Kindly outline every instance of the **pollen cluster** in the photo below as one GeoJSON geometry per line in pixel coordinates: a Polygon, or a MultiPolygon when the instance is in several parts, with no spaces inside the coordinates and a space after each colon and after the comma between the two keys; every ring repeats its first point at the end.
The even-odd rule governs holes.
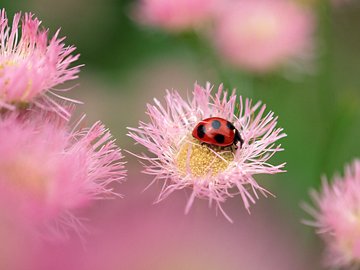
{"type": "Polygon", "coordinates": [[[186,175],[190,174],[195,177],[214,176],[221,172],[225,171],[229,165],[234,159],[233,151],[231,147],[223,148],[206,144],[200,144],[197,140],[193,139],[189,139],[184,142],[180,149],[176,158],[177,166],[181,174],[186,175]]]}

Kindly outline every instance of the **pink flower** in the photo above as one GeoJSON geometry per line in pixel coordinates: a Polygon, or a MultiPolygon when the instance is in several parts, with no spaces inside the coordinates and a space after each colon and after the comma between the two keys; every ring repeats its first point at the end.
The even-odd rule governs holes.
{"type": "Polygon", "coordinates": [[[330,185],[326,179],[323,180],[322,189],[320,192],[312,191],[311,195],[318,209],[316,210],[305,204],[304,209],[310,213],[315,219],[315,221],[306,221],[305,223],[316,227],[318,234],[322,237],[326,244],[326,251],[325,264],[332,267],[349,267],[355,265],[360,266],[360,160],[354,160],[352,164],[346,167],[344,178],[336,175],[330,185]]]}
{"type": "MultiPolygon", "coordinates": [[[[284,213],[274,204],[261,203],[257,207],[255,215],[248,215],[243,211],[239,211],[236,204],[230,204],[229,209],[237,220],[241,221],[235,226],[215,217],[207,210],[205,205],[197,205],[196,213],[190,213],[192,218],[185,218],[179,211],[184,198],[179,194],[173,196],[172,200],[165,205],[159,205],[155,207],[149,203],[148,193],[143,196],[131,196],[121,203],[111,202],[107,208],[108,215],[104,213],[103,209],[97,209],[91,213],[94,224],[102,233],[97,234],[88,239],[85,252],[75,239],[67,243],[66,248],[60,248],[55,245],[44,245],[38,249],[32,249],[32,262],[24,256],[30,253],[14,248],[17,261],[22,264],[16,268],[5,267],[2,269],[31,270],[116,270],[222,270],[319,270],[313,263],[311,249],[303,245],[303,234],[298,232],[298,227],[293,225],[291,218],[284,219],[284,213]]],[[[138,181],[130,181],[125,187],[136,193],[139,188],[139,180],[148,179],[138,173],[140,168],[133,168],[131,178],[138,181]]],[[[11,234],[6,234],[5,239],[7,245],[11,240],[11,234]]],[[[5,257],[5,262],[14,260],[13,256],[5,257]]]]}
{"type": "Polygon", "coordinates": [[[140,23],[161,28],[170,31],[178,32],[196,28],[200,26],[210,19],[213,9],[213,0],[140,0],[135,9],[135,17],[140,23]]]}
{"type": "Polygon", "coordinates": [[[84,128],[77,131],[68,130],[66,122],[58,116],[32,112],[25,115],[20,115],[16,113],[4,114],[0,119],[0,181],[0,204],[7,216],[13,218],[15,223],[20,224],[31,231],[39,232],[43,236],[47,238],[60,238],[66,235],[71,227],[76,230],[80,229],[81,224],[72,211],[91,204],[94,200],[110,197],[116,194],[110,184],[122,180],[125,174],[121,153],[115,144],[110,134],[101,123],[97,122],[90,128],[84,128]]]}
{"type": "Polygon", "coordinates": [[[309,12],[292,1],[282,0],[240,0],[227,3],[219,14],[216,24],[213,39],[220,55],[227,61],[236,67],[254,72],[262,73],[272,71],[289,62],[294,59],[308,59],[312,48],[312,37],[314,30],[314,21],[312,16],[309,12]]]}
{"type": "MultiPolygon", "coordinates": [[[[49,41],[48,39],[48,30],[40,29],[41,22],[30,13],[26,13],[22,18],[21,31],[19,31],[19,25],[21,17],[20,13],[15,14],[11,27],[4,9],[0,11],[0,109],[4,108],[12,110],[18,106],[26,105],[32,103],[39,107],[48,109],[59,112],[62,115],[68,117],[69,113],[57,103],[54,99],[61,97],[55,93],[54,87],[65,82],[76,78],[79,71],[79,66],[70,67],[71,64],[79,58],[79,55],[72,55],[75,49],[73,46],[66,46],[63,42],[64,38],[59,38],[59,29],[49,41]]],[[[61,93],[67,89],[59,90],[61,93]]]]}
{"type": "Polygon", "coordinates": [[[254,174],[274,174],[282,171],[284,164],[274,166],[267,162],[275,153],[282,150],[276,141],[285,136],[281,128],[276,128],[277,119],[271,111],[264,116],[265,106],[259,102],[253,105],[251,100],[240,98],[238,104],[236,94],[226,92],[221,85],[214,97],[211,94],[212,88],[208,82],[206,89],[196,84],[194,90],[192,98],[185,100],[175,91],[167,92],[165,106],[155,99],[155,105],[147,104],[147,113],[150,117],[150,123],[139,122],[139,128],[130,128],[129,136],[139,143],[145,146],[152,154],[138,156],[149,164],[145,166],[145,173],[155,176],[154,181],[163,181],[163,187],[157,201],[161,201],[174,191],[180,189],[191,189],[192,193],[190,197],[185,211],[188,212],[193,202],[196,197],[209,199],[210,203],[215,201],[216,205],[230,221],[221,207],[221,203],[225,202],[227,198],[240,194],[246,209],[258,198],[258,192],[266,196],[268,192],[255,181],[254,174]],[[192,137],[192,132],[196,124],[203,119],[215,116],[230,120],[239,131],[241,136],[244,141],[241,147],[228,147],[222,148],[204,144],[192,137]],[[236,106],[240,107],[236,114],[236,106]]]}

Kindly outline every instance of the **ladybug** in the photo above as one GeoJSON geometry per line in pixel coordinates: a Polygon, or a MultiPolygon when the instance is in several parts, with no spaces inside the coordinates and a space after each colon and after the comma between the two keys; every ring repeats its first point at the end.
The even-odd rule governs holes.
{"type": "Polygon", "coordinates": [[[192,135],[194,137],[203,143],[207,143],[208,144],[217,146],[224,147],[230,146],[234,144],[236,146],[240,141],[240,148],[243,143],[243,139],[241,137],[239,132],[231,122],[225,119],[218,117],[211,117],[203,120],[198,123],[193,130],[192,135]]]}

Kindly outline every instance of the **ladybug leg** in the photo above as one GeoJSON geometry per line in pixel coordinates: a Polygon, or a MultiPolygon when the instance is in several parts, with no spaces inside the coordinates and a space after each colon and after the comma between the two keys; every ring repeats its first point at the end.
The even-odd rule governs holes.
{"type": "Polygon", "coordinates": [[[244,142],[244,141],[241,137],[239,132],[236,128],[235,133],[234,141],[235,149],[238,149],[237,143],[240,142],[240,148],[241,148],[244,142]]]}

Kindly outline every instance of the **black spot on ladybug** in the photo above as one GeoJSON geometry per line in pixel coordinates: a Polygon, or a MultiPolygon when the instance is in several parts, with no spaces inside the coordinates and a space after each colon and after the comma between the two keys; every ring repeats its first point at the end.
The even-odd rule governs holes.
{"type": "Polygon", "coordinates": [[[214,129],[219,129],[221,125],[220,121],[216,120],[213,120],[211,124],[214,129]]]}
{"type": "Polygon", "coordinates": [[[214,137],[214,138],[217,143],[224,143],[225,139],[224,135],[220,134],[216,134],[214,137]]]}
{"type": "Polygon", "coordinates": [[[233,124],[231,122],[227,121],[226,125],[230,130],[234,130],[235,128],[233,124]]]}
{"type": "Polygon", "coordinates": [[[199,125],[197,129],[197,134],[199,138],[203,138],[205,136],[206,130],[204,125],[199,125]]]}

